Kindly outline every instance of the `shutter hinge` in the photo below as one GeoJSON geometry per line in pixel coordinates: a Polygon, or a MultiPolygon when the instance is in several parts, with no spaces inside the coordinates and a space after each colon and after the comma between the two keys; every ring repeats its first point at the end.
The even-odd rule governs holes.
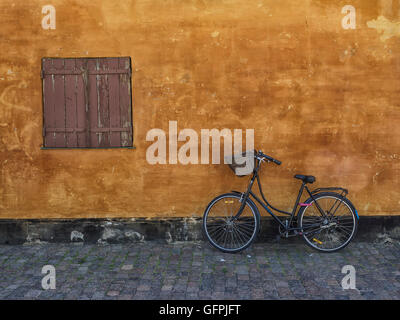
{"type": "Polygon", "coordinates": [[[40,72],[40,76],[42,80],[44,77],[44,70],[42,69],[40,72]]]}
{"type": "Polygon", "coordinates": [[[46,129],[47,128],[43,127],[42,132],[43,137],[47,136],[46,135],[46,129]]]}

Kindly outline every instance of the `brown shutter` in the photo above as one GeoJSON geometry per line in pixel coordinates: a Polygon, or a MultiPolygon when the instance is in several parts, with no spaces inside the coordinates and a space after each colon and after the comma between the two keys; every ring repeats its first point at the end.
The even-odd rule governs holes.
{"type": "Polygon", "coordinates": [[[89,148],[128,147],[133,146],[132,135],[131,90],[131,70],[129,57],[121,58],[44,58],[42,62],[44,125],[43,129],[44,147],[56,148],[61,147],[71,148],[84,147],[89,148]]]}

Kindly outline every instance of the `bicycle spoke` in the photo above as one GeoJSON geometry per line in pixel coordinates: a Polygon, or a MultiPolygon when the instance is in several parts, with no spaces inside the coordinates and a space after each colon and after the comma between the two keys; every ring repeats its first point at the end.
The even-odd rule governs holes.
{"type": "Polygon", "coordinates": [[[318,228],[310,231],[304,232],[306,236],[307,235],[316,235],[314,234],[318,232],[319,234],[323,229],[322,230],[319,226],[318,228]]]}
{"type": "Polygon", "coordinates": [[[224,222],[220,223],[214,223],[208,224],[208,227],[211,228],[216,228],[224,224],[224,222]]]}
{"type": "Polygon", "coordinates": [[[246,242],[241,236],[238,231],[234,228],[233,229],[233,234],[235,231],[238,236],[238,240],[237,238],[238,243],[241,242],[241,246],[246,242]]]}
{"type": "Polygon", "coordinates": [[[349,230],[341,226],[337,226],[337,228],[345,232],[346,234],[351,235],[352,234],[352,230],[353,229],[349,230]]]}
{"type": "Polygon", "coordinates": [[[209,231],[209,234],[212,235],[217,234],[219,230],[223,228],[223,226],[220,227],[209,231]]]}
{"type": "Polygon", "coordinates": [[[216,235],[215,240],[217,243],[221,240],[222,240],[225,233],[225,230],[223,230],[218,234],[216,235]]]}
{"type": "Polygon", "coordinates": [[[316,227],[320,227],[320,223],[312,223],[314,224],[309,224],[303,225],[303,230],[307,228],[316,227]]]}
{"type": "Polygon", "coordinates": [[[242,225],[237,225],[237,227],[242,229],[244,230],[253,231],[254,227],[242,225]]]}
{"type": "Polygon", "coordinates": [[[228,232],[229,231],[225,230],[224,235],[225,235],[223,245],[225,248],[226,244],[226,243],[228,232]]]}
{"type": "Polygon", "coordinates": [[[218,226],[220,227],[215,227],[211,229],[209,229],[209,233],[215,233],[224,228],[222,227],[224,226],[218,226]]]}
{"type": "Polygon", "coordinates": [[[236,231],[237,230],[241,235],[247,236],[245,237],[251,236],[253,232],[249,230],[243,229],[238,228],[240,227],[234,227],[236,231]]]}
{"type": "Polygon", "coordinates": [[[239,239],[237,239],[239,238],[235,236],[234,230],[232,230],[231,237],[232,235],[232,239],[233,247],[239,247],[243,244],[241,244],[239,239]]]}
{"type": "Polygon", "coordinates": [[[253,230],[254,228],[254,223],[252,226],[251,224],[247,225],[240,224],[236,224],[236,226],[241,228],[244,229],[249,230],[253,230]]]}

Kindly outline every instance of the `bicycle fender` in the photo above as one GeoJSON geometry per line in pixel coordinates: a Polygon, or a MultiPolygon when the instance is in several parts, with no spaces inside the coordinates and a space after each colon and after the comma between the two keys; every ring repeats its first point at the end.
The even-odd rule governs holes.
{"type": "MultiPolygon", "coordinates": [[[[330,195],[334,194],[335,196],[339,196],[340,198],[348,200],[347,201],[347,203],[354,211],[358,220],[359,220],[359,216],[357,211],[355,207],[351,201],[346,197],[336,193],[322,191],[315,194],[316,195],[330,195]]],[[[310,196],[305,202],[304,200],[304,204],[309,204],[314,201],[313,200],[310,196]]],[[[300,207],[297,213],[297,216],[303,211],[305,210],[305,206],[300,206],[300,207]]]]}

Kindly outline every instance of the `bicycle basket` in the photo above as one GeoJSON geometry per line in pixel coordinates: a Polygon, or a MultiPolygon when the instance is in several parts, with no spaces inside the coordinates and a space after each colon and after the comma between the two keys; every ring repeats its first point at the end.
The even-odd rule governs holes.
{"type": "Polygon", "coordinates": [[[251,174],[253,171],[256,165],[254,155],[257,151],[250,152],[252,151],[247,151],[238,156],[236,155],[225,156],[225,162],[235,174],[235,175],[239,177],[243,177],[251,174]]]}

